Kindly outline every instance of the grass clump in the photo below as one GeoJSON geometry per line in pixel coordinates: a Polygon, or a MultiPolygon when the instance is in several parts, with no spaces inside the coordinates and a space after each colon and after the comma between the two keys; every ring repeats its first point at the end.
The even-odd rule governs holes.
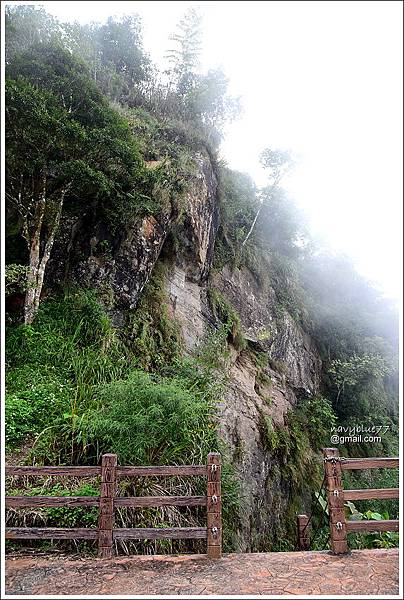
{"type": "Polygon", "coordinates": [[[9,448],[24,440],[34,437],[47,427],[52,427],[57,419],[75,419],[79,405],[83,407],[90,401],[93,386],[113,380],[127,372],[128,360],[122,345],[115,333],[105,312],[91,290],[69,290],[61,297],[50,298],[42,303],[36,321],[31,325],[16,325],[8,328],[6,338],[6,364],[7,368],[6,385],[6,441],[9,448]]]}
{"type": "MultiPolygon", "coordinates": [[[[11,325],[7,334],[7,452],[28,441],[32,446],[26,462],[37,464],[98,464],[102,452],[116,452],[120,464],[204,464],[209,451],[220,451],[225,458],[225,449],[219,440],[215,415],[215,405],[223,388],[223,380],[217,374],[225,341],[222,330],[211,336],[192,357],[182,358],[175,324],[161,309],[164,296],[164,272],[158,270],[137,312],[133,313],[138,329],[128,345],[123,344],[93,292],[86,290],[70,290],[63,295],[43,301],[36,321],[31,326],[11,325]]],[[[118,526],[205,526],[205,515],[199,510],[177,508],[141,510],[121,509],[117,515],[118,526]]],[[[238,517],[238,488],[229,461],[223,458],[223,512],[226,525],[225,548],[231,550],[238,517]]],[[[194,477],[192,483],[183,478],[175,482],[150,482],[150,490],[137,481],[121,485],[119,494],[148,493],[158,496],[157,485],[163,485],[159,492],[177,495],[205,495],[206,482],[194,477]]],[[[67,526],[92,526],[92,510],[85,515],[74,509],[55,508],[24,513],[26,522],[52,526],[55,522],[67,526]]],[[[152,542],[123,543],[118,550],[126,552],[206,551],[199,542],[152,542]]],[[[32,495],[81,495],[68,487],[40,488],[18,481],[16,489],[32,495]]],[[[19,527],[19,517],[15,510],[8,513],[8,523],[19,527]]]]}
{"type": "Polygon", "coordinates": [[[178,325],[170,311],[165,284],[167,273],[167,267],[162,263],[158,263],[155,267],[154,271],[144,290],[138,306],[135,311],[130,313],[125,333],[125,341],[134,362],[138,367],[146,371],[159,371],[181,356],[183,345],[180,329],[178,325]]]}
{"type": "Polygon", "coordinates": [[[214,317],[220,321],[226,328],[229,341],[239,350],[246,348],[246,341],[242,332],[240,317],[227,299],[216,288],[208,288],[208,298],[214,317]]]}

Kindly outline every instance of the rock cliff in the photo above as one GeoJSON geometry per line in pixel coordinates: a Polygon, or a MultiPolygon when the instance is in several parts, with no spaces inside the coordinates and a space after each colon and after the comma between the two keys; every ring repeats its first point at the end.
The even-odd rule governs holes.
{"type": "Polygon", "coordinates": [[[288,313],[279,311],[275,293],[270,284],[262,288],[249,269],[224,267],[219,272],[212,269],[215,239],[218,228],[217,181],[208,156],[201,153],[194,157],[195,169],[188,182],[187,192],[184,197],[182,218],[178,219],[169,207],[156,217],[149,216],[129,222],[124,230],[112,235],[101,222],[86,214],[79,218],[65,218],[47,272],[48,285],[68,279],[99,289],[115,325],[123,325],[126,311],[135,307],[156,262],[170,245],[170,267],[165,286],[171,312],[180,325],[187,352],[191,352],[216,323],[209,301],[208,289],[213,288],[222,294],[239,315],[243,334],[250,344],[268,357],[268,366],[259,368],[248,351],[230,347],[227,389],[217,406],[220,434],[227,445],[231,460],[239,477],[242,498],[241,525],[236,545],[240,551],[256,551],[265,548],[266,540],[276,538],[280,515],[286,512],[290,499],[291,490],[283,479],[280,464],[266,447],[264,425],[267,419],[276,426],[284,426],[285,414],[294,407],[301,397],[318,393],[320,384],[321,362],[314,343],[288,313]],[[174,231],[175,243],[171,240],[174,231]]]}

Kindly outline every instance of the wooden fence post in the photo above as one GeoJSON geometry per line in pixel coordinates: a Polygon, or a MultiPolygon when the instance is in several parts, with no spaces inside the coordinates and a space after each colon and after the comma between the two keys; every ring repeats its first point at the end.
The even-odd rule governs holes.
{"type": "Polygon", "coordinates": [[[111,558],[113,555],[113,536],[114,514],[114,500],[116,493],[116,477],[117,455],[113,454],[102,454],[101,475],[101,485],[99,511],[98,538],[98,554],[99,558],[111,558]]]}
{"type": "Polygon", "coordinates": [[[306,515],[298,515],[297,518],[298,543],[298,547],[300,551],[305,551],[309,550],[310,546],[309,523],[309,517],[306,515]]]}
{"type": "Polygon", "coordinates": [[[220,453],[209,453],[207,461],[207,554],[209,558],[216,559],[221,558],[222,523],[221,512],[221,474],[220,453]]]}
{"type": "Polygon", "coordinates": [[[325,470],[327,495],[329,514],[331,548],[332,554],[345,554],[349,552],[347,540],[347,531],[344,507],[344,495],[342,483],[342,474],[341,465],[339,461],[339,450],[335,448],[323,448],[325,470]]]}

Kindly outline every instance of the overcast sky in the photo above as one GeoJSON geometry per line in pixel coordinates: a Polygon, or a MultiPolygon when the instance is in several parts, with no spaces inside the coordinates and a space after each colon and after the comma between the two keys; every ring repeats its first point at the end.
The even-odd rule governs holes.
{"type": "Polygon", "coordinates": [[[402,2],[352,1],[191,2],[155,1],[111,2],[38,2],[61,20],[101,21],[112,15],[137,12],[143,17],[145,46],[155,61],[160,63],[169,44],[168,37],[185,10],[191,5],[199,6],[204,16],[203,68],[222,67],[229,78],[231,94],[242,96],[244,114],[238,122],[229,127],[222,152],[231,167],[250,173],[259,184],[265,183],[265,175],[259,166],[258,155],[264,147],[291,149],[300,156],[300,164],[285,185],[309,217],[313,234],[322,238],[334,249],[343,251],[352,257],[359,271],[377,284],[389,296],[401,298],[402,284],[402,2]]]}

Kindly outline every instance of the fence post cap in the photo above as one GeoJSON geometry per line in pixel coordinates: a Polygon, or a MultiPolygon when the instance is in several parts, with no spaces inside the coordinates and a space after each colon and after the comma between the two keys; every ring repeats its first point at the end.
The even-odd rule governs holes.
{"type": "Polygon", "coordinates": [[[323,448],[322,450],[324,455],[332,454],[331,455],[339,454],[339,449],[337,448],[323,448]]]}

